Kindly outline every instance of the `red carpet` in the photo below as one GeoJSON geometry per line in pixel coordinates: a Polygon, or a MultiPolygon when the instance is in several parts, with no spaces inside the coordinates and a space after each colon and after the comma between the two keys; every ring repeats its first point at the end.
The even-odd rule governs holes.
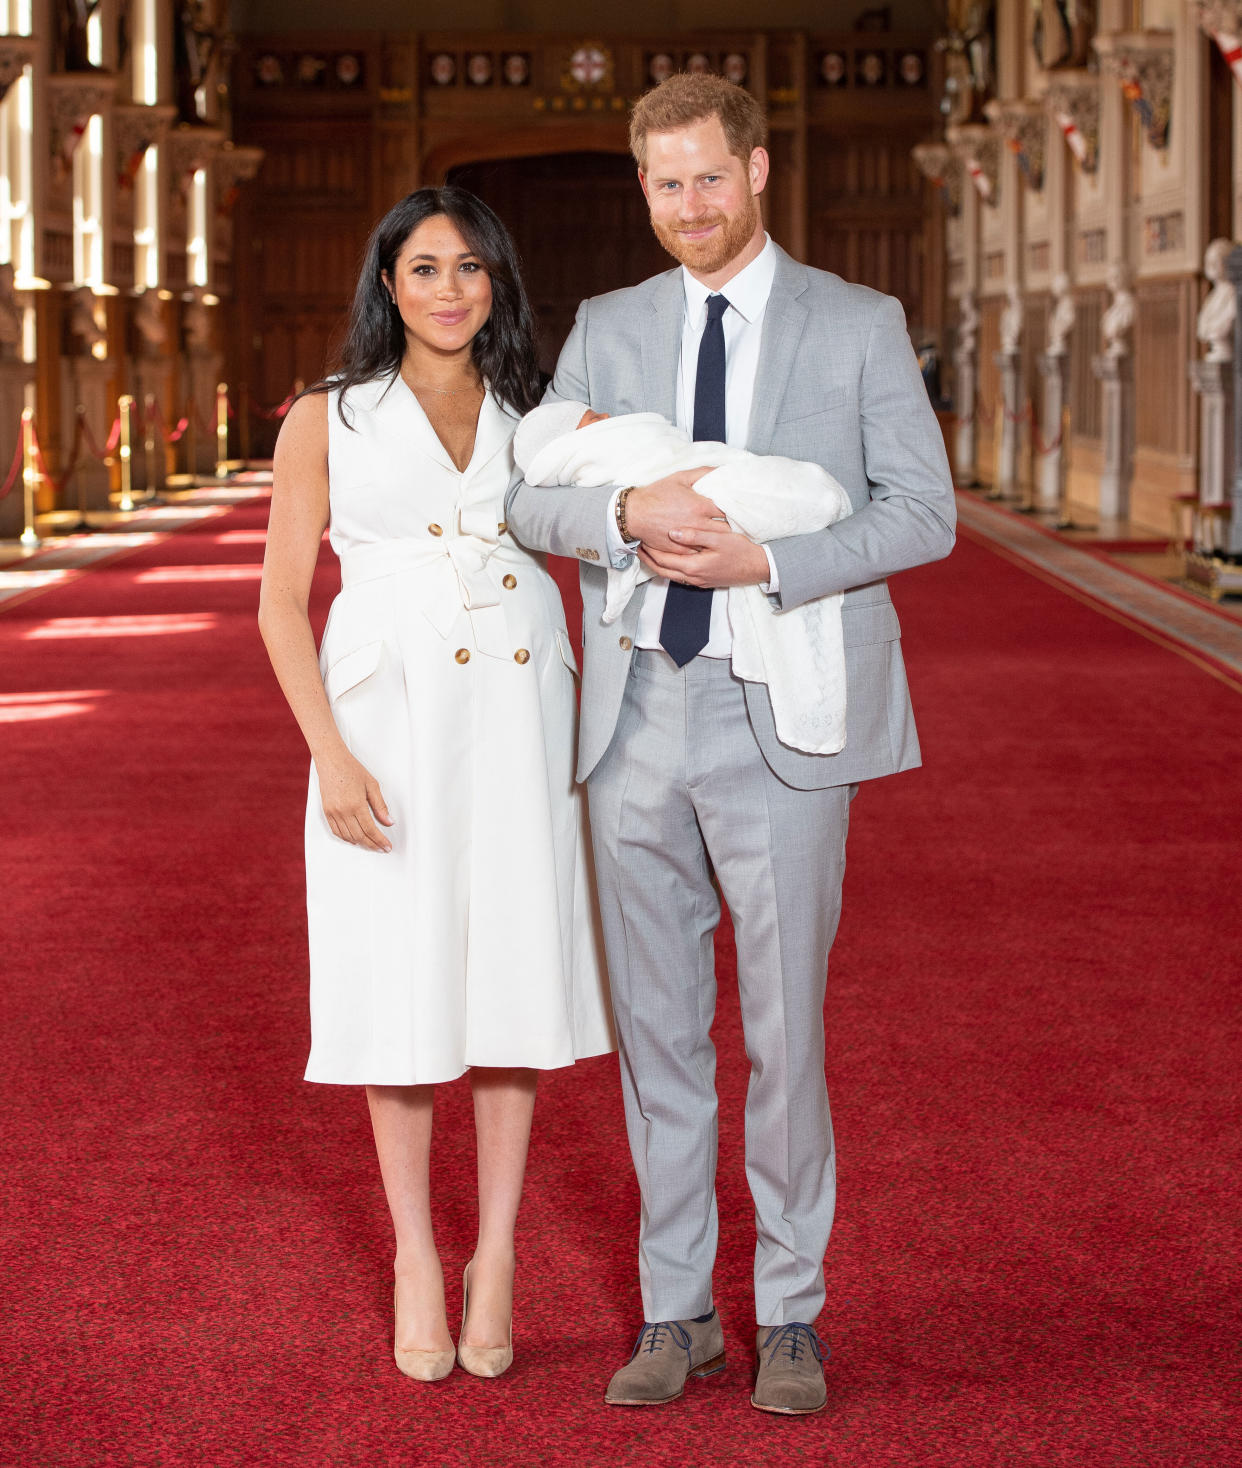
{"type": "MultiPolygon", "coordinates": [[[[841,1154],[841,1204],[829,1262],[830,1408],[816,1419],[774,1420],[748,1408],[751,1224],[739,1148],[744,1067],[734,1001],[721,986],[722,1251],[717,1283],[732,1363],[675,1407],[646,1413],[603,1408],[601,1388],[638,1327],[633,1244],[637,1210],[611,1059],[550,1076],[543,1087],[521,1231],[516,1367],[500,1382],[407,1383],[391,1364],[388,1225],[360,1094],[300,1082],[307,1041],[300,837],[306,758],[268,670],[253,624],[263,508],[247,506],[0,614],[6,932],[0,1022],[5,1303],[0,1461],[15,1465],[726,1464],[765,1461],[852,1465],[1219,1465],[1239,1462],[1239,1150],[1238,693],[975,544],[897,584],[928,769],[864,789],[855,808],[844,922],[829,983],[829,1073],[841,1154]]],[[[440,1239],[450,1281],[469,1252],[473,1213],[467,1089],[444,1088],[435,1167],[440,1239]]]]}

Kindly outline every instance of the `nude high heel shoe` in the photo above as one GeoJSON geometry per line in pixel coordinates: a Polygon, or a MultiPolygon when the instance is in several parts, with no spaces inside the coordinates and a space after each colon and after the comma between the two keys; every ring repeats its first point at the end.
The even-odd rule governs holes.
{"type": "MultiPolygon", "coordinates": [[[[512,1364],[513,1358],[511,1321],[508,1346],[498,1347],[477,1347],[468,1345],[458,1337],[457,1360],[465,1371],[473,1375],[484,1378],[495,1378],[503,1374],[512,1364]]],[[[463,1300],[462,1323],[463,1332],[468,1304],[468,1291],[469,1263],[463,1273],[463,1300]]]]}
{"type": "MultiPolygon", "coordinates": [[[[430,1382],[441,1380],[451,1372],[456,1358],[453,1348],[445,1350],[402,1349],[394,1344],[394,1356],[397,1367],[406,1376],[419,1381],[430,1382]]],[[[394,1288],[394,1331],[396,1311],[396,1292],[394,1288]]]]}

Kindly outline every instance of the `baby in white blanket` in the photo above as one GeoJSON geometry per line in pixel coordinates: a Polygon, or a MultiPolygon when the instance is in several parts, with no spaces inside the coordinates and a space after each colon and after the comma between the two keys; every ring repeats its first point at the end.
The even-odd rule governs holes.
{"type": "MultiPolygon", "coordinates": [[[[651,483],[677,470],[709,467],[695,488],[718,507],[732,528],[757,543],[823,529],[850,514],[850,501],[841,485],[819,465],[777,457],[763,457],[719,443],[696,442],[657,413],[598,415],[580,402],[557,401],[539,406],[523,418],[514,440],[515,459],[530,486],[590,486],[651,483]]],[[[838,753],[845,744],[846,687],[841,615],[842,594],[821,597],[785,613],[778,613],[769,598],[754,585],[728,588],[728,612],[733,638],[731,668],[740,679],[767,684],[778,739],[793,748],[816,754],[838,753]]],[[[609,567],[604,621],[607,625],[620,616],[638,584],[652,577],[635,555],[621,568],[609,567]]]]}

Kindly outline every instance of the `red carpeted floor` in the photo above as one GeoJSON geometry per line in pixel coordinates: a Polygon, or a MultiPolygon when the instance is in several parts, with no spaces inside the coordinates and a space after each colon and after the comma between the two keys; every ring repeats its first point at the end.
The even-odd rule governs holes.
{"type": "MultiPolygon", "coordinates": [[[[720,1464],[759,1461],[852,1465],[1222,1465],[1242,1461],[1239,1427],[1239,743],[1242,697],[1218,680],[975,544],[897,584],[928,768],[863,789],[855,808],[844,921],[828,988],[828,1064],[840,1150],[841,1204],[828,1267],[829,1410],[812,1420],[775,1420],[748,1408],[751,1221],[739,1150],[744,1068],[734,999],[721,987],[722,1250],[717,1282],[732,1357],[728,1370],[668,1409],[643,1413],[603,1408],[602,1384],[627,1351],[640,1314],[633,1272],[636,1211],[611,1058],[549,1076],[542,1091],[521,1232],[515,1368],[503,1380],[410,1384],[391,1364],[387,1221],[360,1093],[300,1082],[307,1040],[300,837],[306,758],[267,667],[253,624],[264,509],[255,504],[114,562],[0,614],[4,899],[1,1143],[5,1322],[0,1337],[0,1462],[16,1465],[720,1464]]],[[[468,1254],[472,1225],[472,1147],[465,1085],[443,1089],[435,1167],[441,1246],[450,1279],[468,1254]]]]}

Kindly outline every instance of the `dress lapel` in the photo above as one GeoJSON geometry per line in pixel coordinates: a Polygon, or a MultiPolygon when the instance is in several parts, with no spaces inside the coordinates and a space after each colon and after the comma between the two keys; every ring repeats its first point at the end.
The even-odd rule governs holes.
{"type": "Polygon", "coordinates": [[[765,454],[769,448],[797,350],[809,313],[799,298],[806,288],[806,270],[777,247],[776,272],[764,317],[747,442],[747,447],[752,453],[765,454]]]}
{"type": "Polygon", "coordinates": [[[399,433],[405,441],[454,475],[459,472],[433,428],[416,396],[398,372],[388,385],[381,387],[380,406],[390,413],[399,433]]]}
{"type": "Polygon", "coordinates": [[[676,422],[676,382],[685,306],[685,295],[679,268],[658,279],[650,299],[650,308],[642,323],[641,347],[643,380],[640,396],[642,410],[660,412],[671,422],[676,422]]]}

